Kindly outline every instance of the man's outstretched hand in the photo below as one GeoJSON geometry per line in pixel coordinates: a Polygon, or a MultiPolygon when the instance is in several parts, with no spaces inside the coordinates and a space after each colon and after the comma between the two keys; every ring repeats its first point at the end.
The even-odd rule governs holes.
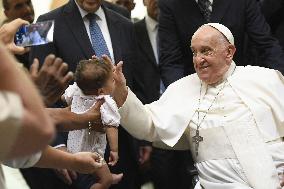
{"type": "Polygon", "coordinates": [[[113,96],[119,108],[120,107],[124,104],[124,103],[126,100],[128,94],[128,90],[126,84],[126,80],[122,72],[122,69],[123,63],[121,60],[115,67],[114,73],[115,87],[113,94],[113,96]]]}
{"type": "MultiPolygon", "coordinates": [[[[126,84],[126,80],[122,71],[123,63],[121,60],[116,66],[113,66],[113,71],[115,83],[115,88],[113,94],[114,95],[112,95],[118,106],[119,107],[121,107],[124,103],[126,99],[128,94],[128,90],[126,84]]],[[[105,61],[110,63],[113,65],[114,65],[111,60],[107,55],[101,55],[103,56],[101,58],[105,61]]],[[[99,57],[95,56],[92,56],[92,59],[99,59],[99,57]]]]}

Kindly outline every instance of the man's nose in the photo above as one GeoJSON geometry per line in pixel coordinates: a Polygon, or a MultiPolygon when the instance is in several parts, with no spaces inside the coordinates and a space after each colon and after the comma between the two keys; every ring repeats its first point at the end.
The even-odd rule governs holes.
{"type": "Polygon", "coordinates": [[[203,56],[201,55],[203,54],[197,54],[197,55],[193,57],[193,60],[194,64],[198,64],[199,65],[205,62],[205,60],[203,56]]]}

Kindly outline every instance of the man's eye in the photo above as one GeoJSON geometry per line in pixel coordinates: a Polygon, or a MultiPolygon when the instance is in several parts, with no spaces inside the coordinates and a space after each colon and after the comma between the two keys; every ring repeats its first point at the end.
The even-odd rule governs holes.
{"type": "Polygon", "coordinates": [[[211,55],[212,55],[212,50],[210,49],[204,49],[201,53],[206,56],[211,55]]]}

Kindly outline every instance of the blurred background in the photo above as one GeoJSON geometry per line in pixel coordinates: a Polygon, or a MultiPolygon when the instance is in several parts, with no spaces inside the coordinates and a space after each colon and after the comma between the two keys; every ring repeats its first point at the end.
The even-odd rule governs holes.
{"type": "MultiPolygon", "coordinates": [[[[35,12],[35,16],[36,20],[38,16],[56,8],[66,3],[69,0],[43,0],[45,1],[39,0],[32,0],[35,12]]],[[[135,0],[133,1],[137,4],[136,5],[134,9],[131,13],[132,17],[141,19],[142,18],[145,16],[146,10],[143,4],[143,1],[141,0],[135,0]]],[[[4,16],[3,11],[2,3],[0,3],[1,4],[0,7],[1,11],[0,18],[1,23],[5,18],[5,14],[4,16]]],[[[112,0],[107,0],[110,1],[112,0]]]]}

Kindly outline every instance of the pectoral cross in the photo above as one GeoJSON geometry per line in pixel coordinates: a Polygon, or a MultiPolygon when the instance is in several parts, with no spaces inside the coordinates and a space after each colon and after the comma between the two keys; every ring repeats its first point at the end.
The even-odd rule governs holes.
{"type": "Polygon", "coordinates": [[[195,151],[197,157],[198,155],[199,142],[202,142],[203,141],[203,137],[199,135],[199,130],[196,130],[196,132],[195,136],[192,137],[193,141],[195,144],[195,151]]]}

